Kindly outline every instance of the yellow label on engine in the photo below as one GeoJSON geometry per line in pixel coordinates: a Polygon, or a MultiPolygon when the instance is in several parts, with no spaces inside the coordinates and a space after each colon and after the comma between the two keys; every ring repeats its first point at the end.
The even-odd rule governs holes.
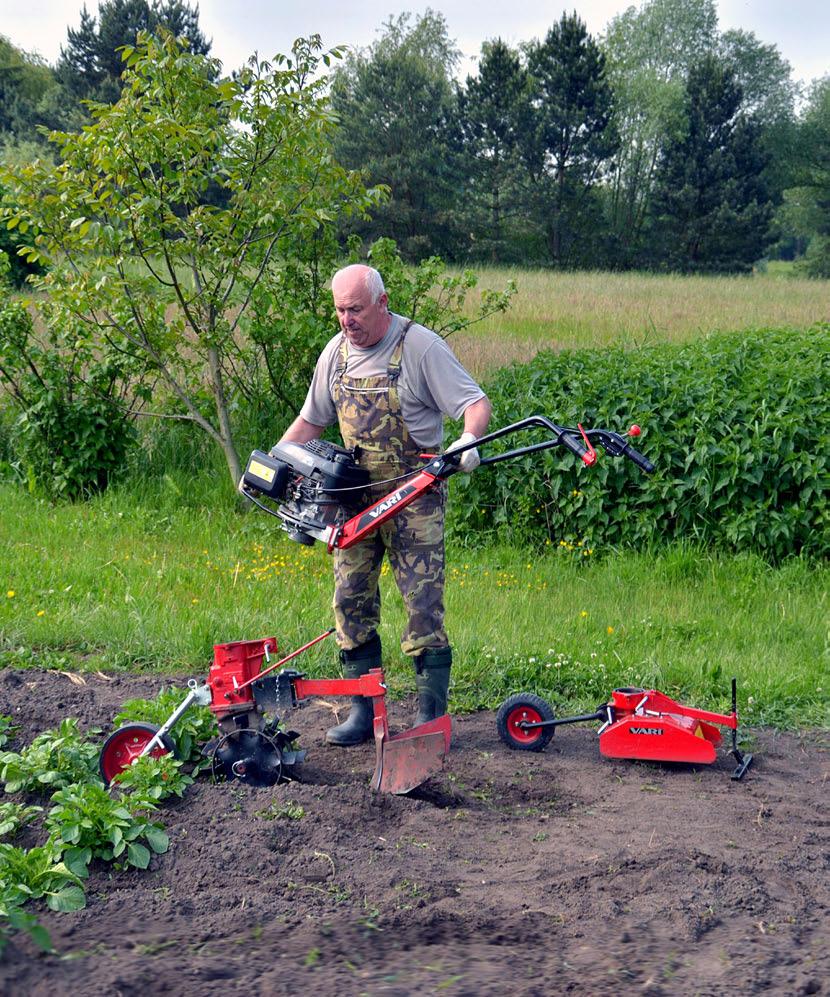
{"type": "Polygon", "coordinates": [[[255,460],[251,460],[249,464],[249,469],[250,473],[255,474],[263,480],[267,481],[269,484],[273,482],[275,474],[275,470],[266,466],[255,460]]]}

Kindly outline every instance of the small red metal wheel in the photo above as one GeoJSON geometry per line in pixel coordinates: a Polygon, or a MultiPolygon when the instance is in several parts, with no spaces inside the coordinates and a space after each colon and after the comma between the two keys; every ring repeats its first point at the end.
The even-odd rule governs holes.
{"type": "Polygon", "coordinates": [[[554,727],[541,727],[525,728],[523,724],[554,720],[554,713],[550,705],[543,698],[527,693],[521,693],[509,697],[499,708],[496,719],[498,733],[502,741],[512,749],[526,751],[540,751],[545,748],[554,735],[554,727]]]}
{"type": "MultiPolygon", "coordinates": [[[[119,774],[131,765],[142,753],[160,728],[150,723],[136,722],[119,727],[105,741],[99,756],[99,768],[103,781],[107,785],[119,774]]],[[[157,745],[150,753],[153,758],[176,752],[174,742],[167,734],[161,738],[161,745],[157,745]]]]}

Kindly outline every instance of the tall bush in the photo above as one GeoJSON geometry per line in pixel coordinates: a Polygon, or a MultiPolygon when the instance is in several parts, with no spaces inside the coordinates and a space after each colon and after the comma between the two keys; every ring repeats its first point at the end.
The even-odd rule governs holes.
{"type": "Polygon", "coordinates": [[[457,480],[450,527],[455,537],[544,544],[583,540],[588,546],[645,546],[686,539],[734,550],[754,550],[774,561],[799,553],[822,557],[830,553],[828,518],[828,477],[830,466],[830,324],[820,324],[806,331],[770,330],[709,336],[691,345],[538,354],[531,363],[504,369],[486,386],[494,407],[493,426],[502,426],[539,412],[560,424],[598,426],[624,430],[634,421],[644,428],[639,446],[658,468],[648,477],[626,459],[601,458],[593,468],[583,467],[564,449],[530,456],[457,480]]]}
{"type": "Polygon", "coordinates": [[[134,434],[130,411],[120,403],[129,384],[133,392],[142,390],[129,357],[114,355],[102,361],[77,323],[53,324],[43,333],[35,329],[26,301],[12,295],[7,279],[8,267],[6,255],[0,251],[0,384],[7,393],[16,417],[11,427],[5,426],[0,447],[0,468],[13,464],[28,480],[31,488],[53,497],[77,497],[104,489],[125,461],[134,434]]]}

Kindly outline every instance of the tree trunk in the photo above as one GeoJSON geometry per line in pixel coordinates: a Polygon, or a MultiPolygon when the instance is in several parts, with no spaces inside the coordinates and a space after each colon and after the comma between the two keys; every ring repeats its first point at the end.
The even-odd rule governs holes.
{"type": "Polygon", "coordinates": [[[242,471],[240,460],[233,442],[230,420],[224,388],[224,382],[220,360],[219,353],[216,347],[210,347],[208,353],[209,367],[216,409],[220,440],[220,444],[223,449],[233,486],[236,487],[241,477],[242,471]]]}

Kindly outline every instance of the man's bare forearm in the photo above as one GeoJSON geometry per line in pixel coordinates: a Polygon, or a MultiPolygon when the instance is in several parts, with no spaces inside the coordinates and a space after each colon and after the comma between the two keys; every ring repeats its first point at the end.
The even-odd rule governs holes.
{"type": "Polygon", "coordinates": [[[302,416],[298,416],[281,437],[280,442],[293,442],[301,444],[320,437],[323,432],[325,427],[315,425],[306,421],[302,416]]]}

